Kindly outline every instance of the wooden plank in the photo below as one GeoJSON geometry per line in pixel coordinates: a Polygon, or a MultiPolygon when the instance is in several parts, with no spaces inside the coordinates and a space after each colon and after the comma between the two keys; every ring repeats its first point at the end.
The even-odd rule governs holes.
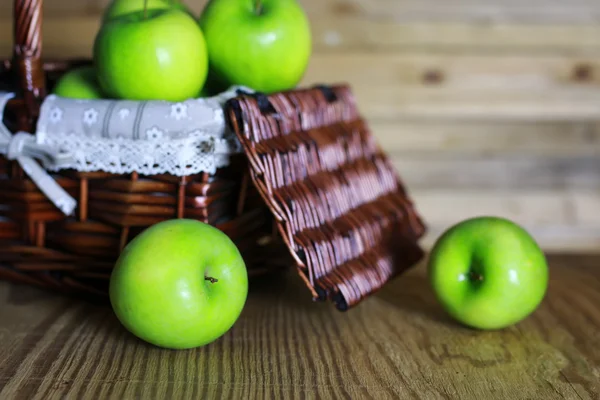
{"type": "Polygon", "coordinates": [[[526,399],[596,399],[600,393],[597,375],[600,353],[597,331],[600,324],[600,273],[598,256],[549,256],[550,276],[549,289],[540,307],[530,316],[515,326],[496,331],[481,332],[463,327],[448,317],[436,300],[423,264],[396,279],[374,296],[347,313],[340,313],[329,305],[312,302],[294,271],[273,278],[254,280],[243,312],[231,330],[212,344],[187,351],[171,351],[147,345],[124,330],[109,307],[50,294],[33,288],[0,283],[0,334],[0,357],[4,361],[0,373],[0,398],[66,398],[89,399],[119,398],[218,399],[289,399],[302,398],[335,399],[526,399]]]}
{"type": "MultiPolygon", "coordinates": [[[[600,52],[600,26],[553,26],[505,25],[498,24],[486,25],[451,23],[416,23],[404,24],[389,22],[348,20],[344,18],[339,19],[313,18],[310,23],[313,34],[313,54],[352,51],[367,51],[374,52],[427,50],[428,51],[470,51],[484,53],[530,53],[596,54],[600,52]]],[[[95,15],[48,17],[44,18],[43,33],[45,54],[51,57],[67,57],[87,55],[99,27],[99,16],[95,15]],[[77,36],[64,36],[69,32],[77,32],[77,36]]],[[[0,55],[12,46],[12,21],[0,14],[0,55]]]]}
{"type": "Polygon", "coordinates": [[[504,156],[452,154],[442,152],[414,153],[397,154],[392,155],[392,162],[408,186],[415,188],[447,188],[459,190],[476,188],[487,189],[555,189],[566,190],[571,189],[600,190],[600,156],[584,157],[551,157],[510,155],[504,156]]]}
{"type": "MultiPolygon", "coordinates": [[[[75,1],[69,0],[44,0],[43,8],[44,18],[68,17],[95,16],[101,15],[111,0],[79,0],[75,1]]],[[[13,8],[14,0],[3,0],[0,4],[0,16],[5,17],[11,15],[13,12],[13,8]]],[[[199,2],[196,0],[189,0],[185,3],[191,3],[195,6],[199,2]]],[[[138,0],[142,5],[143,0],[138,0]]],[[[201,0],[201,4],[206,2],[201,0]]]]}
{"type": "Polygon", "coordinates": [[[572,210],[574,217],[578,224],[584,225],[595,225],[600,226],[600,193],[596,192],[597,193],[585,193],[574,196],[571,200],[573,203],[572,210]]]}
{"type": "Polygon", "coordinates": [[[591,25],[535,25],[500,23],[416,22],[398,22],[387,20],[374,20],[362,15],[338,18],[334,13],[329,19],[324,16],[312,18],[311,23],[313,35],[313,48],[316,53],[354,51],[365,51],[378,52],[403,50],[454,51],[469,51],[485,53],[562,53],[583,54],[598,53],[600,49],[600,28],[597,24],[591,25]]]}
{"type": "MultiPolygon", "coordinates": [[[[54,18],[59,17],[66,17],[97,16],[101,15],[112,0],[79,0],[75,1],[69,0],[45,0],[43,5],[44,17],[54,18]]],[[[208,0],[185,0],[184,3],[188,5],[192,12],[199,13],[208,0]]],[[[0,3],[0,16],[3,17],[12,13],[14,0],[5,0],[0,3]]],[[[138,0],[140,5],[145,0],[138,0]]]]}
{"type": "Polygon", "coordinates": [[[600,156],[600,122],[592,121],[577,122],[565,121],[508,121],[504,120],[484,121],[402,119],[369,121],[369,127],[381,145],[388,153],[401,157],[414,152],[430,154],[451,154],[457,157],[468,156],[546,156],[581,157],[600,156]]]}
{"type": "MultiPolygon", "coordinates": [[[[577,13],[582,17],[575,21],[568,16],[572,13],[563,11],[550,13],[564,18],[543,21],[548,9],[534,6],[526,13],[531,17],[525,18],[501,3],[495,2],[499,8],[505,7],[504,17],[496,18],[477,16],[481,11],[494,12],[489,5],[481,7],[470,5],[466,12],[452,5],[447,7],[464,16],[443,16],[446,2],[438,1],[437,7],[416,7],[429,12],[429,16],[403,4],[380,0],[365,3],[311,0],[302,2],[312,25],[314,47],[317,52],[351,48],[358,49],[421,48],[457,47],[476,48],[480,50],[498,50],[509,49],[533,51],[587,51],[600,48],[600,28],[594,18],[600,8],[593,4],[577,13]]],[[[70,30],[69,24],[84,25],[89,28],[80,31],[82,36],[88,43],[92,41],[100,17],[107,1],[54,1],[44,3],[44,23],[50,28],[58,27],[70,30]]],[[[10,33],[12,21],[12,1],[0,3],[0,33],[10,33]]],[[[45,29],[44,36],[51,48],[55,48],[54,41],[56,29],[45,29]]],[[[187,2],[194,13],[199,16],[205,1],[187,2]]],[[[0,42],[4,47],[12,37],[3,35],[0,42]]],[[[571,11],[577,10],[569,4],[565,9],[571,11]]]]}
{"type": "MultiPolygon", "coordinates": [[[[600,227],[578,226],[579,225],[568,226],[563,225],[545,226],[534,226],[524,225],[524,227],[535,240],[541,248],[548,252],[558,252],[574,254],[581,253],[600,254],[600,227]]],[[[446,230],[460,220],[457,220],[451,223],[445,223],[435,224],[434,221],[428,225],[429,230],[421,241],[422,248],[429,250],[433,247],[436,241],[446,230]]]]}
{"type": "Polygon", "coordinates": [[[580,52],[597,51],[600,47],[600,27],[597,22],[600,11],[600,4],[594,0],[567,3],[555,0],[547,0],[542,4],[535,2],[485,0],[477,1],[408,0],[342,1],[327,0],[302,2],[311,20],[316,51],[329,51],[337,49],[357,49],[373,51],[388,49],[408,48],[431,49],[447,48],[451,49],[468,48],[486,52],[513,50],[533,52],[561,51],[580,52]]]}
{"type": "MultiPolygon", "coordinates": [[[[72,17],[48,18],[44,18],[42,34],[43,38],[43,57],[48,58],[64,58],[91,57],[93,42],[100,25],[99,16],[91,16],[93,17],[70,18],[72,17]]],[[[7,58],[11,53],[13,44],[12,23],[12,19],[7,20],[4,16],[0,16],[0,54],[7,58]]]]}
{"type": "Polygon", "coordinates": [[[473,189],[467,190],[430,188],[432,189],[412,189],[409,193],[428,226],[428,232],[422,243],[428,249],[445,229],[465,219],[478,216],[489,215],[507,218],[525,227],[544,248],[559,251],[591,251],[600,252],[600,220],[597,216],[600,205],[600,192],[552,190],[522,190],[518,191],[473,189]]]}
{"type": "MultiPolygon", "coordinates": [[[[475,216],[486,215],[495,215],[505,217],[520,223],[531,226],[586,225],[586,221],[579,220],[573,212],[573,206],[576,199],[592,199],[597,203],[600,199],[600,193],[593,194],[584,192],[568,192],[561,190],[523,190],[517,191],[493,189],[443,189],[434,187],[429,189],[414,188],[409,190],[410,195],[414,200],[416,205],[425,218],[433,224],[450,223],[475,216]]],[[[592,220],[588,225],[596,226],[592,220]]]]}
{"type": "MultiPolygon", "coordinates": [[[[538,0],[525,2],[517,0],[374,0],[367,2],[356,0],[335,1],[331,0],[298,0],[309,14],[329,10],[337,11],[339,15],[346,15],[362,11],[366,14],[381,20],[412,21],[416,20],[480,22],[501,21],[511,22],[544,23],[595,23],[600,17],[600,7],[595,0],[571,0],[567,3],[557,0],[538,0]]],[[[111,0],[79,0],[75,2],[68,0],[53,0],[44,4],[44,11],[48,16],[96,14],[101,12],[111,0]]],[[[196,15],[202,10],[208,0],[183,0],[196,15]]],[[[12,12],[12,2],[6,1],[0,4],[0,11],[7,13],[12,12]]]]}
{"type": "MultiPolygon", "coordinates": [[[[550,0],[548,4],[524,6],[489,0],[483,3],[456,4],[435,0],[435,7],[415,0],[410,4],[387,0],[372,0],[368,2],[327,0],[303,0],[302,4],[310,20],[313,36],[313,46],[316,53],[351,50],[379,51],[404,49],[437,50],[467,50],[486,52],[566,52],[580,54],[598,53],[600,49],[600,25],[596,22],[600,7],[596,1],[578,5],[550,0]]],[[[98,21],[108,0],[90,0],[74,2],[70,0],[53,0],[44,3],[44,39],[51,56],[63,56],[85,53],[97,30],[98,21]],[[78,26],[77,36],[60,35],[78,26]]],[[[0,54],[11,46],[12,1],[0,2],[0,54]]],[[[194,14],[199,15],[206,1],[187,1],[194,14]]]]}
{"type": "Polygon", "coordinates": [[[567,2],[556,0],[531,0],[526,2],[519,0],[380,0],[365,2],[358,0],[351,0],[342,2],[326,1],[308,1],[303,3],[309,8],[331,6],[347,14],[360,10],[373,17],[381,20],[410,21],[418,20],[445,21],[488,22],[500,21],[505,22],[549,23],[596,23],[600,16],[600,5],[594,0],[571,0],[567,2]]]}
{"type": "MultiPolygon", "coordinates": [[[[595,0],[572,0],[567,3],[557,0],[540,0],[524,2],[517,0],[374,0],[367,2],[356,0],[335,1],[331,0],[299,0],[300,5],[310,14],[329,10],[336,11],[340,16],[362,12],[370,16],[381,20],[408,21],[442,21],[491,22],[498,21],[514,23],[521,22],[541,24],[558,23],[596,23],[600,16],[600,7],[595,0]]],[[[75,2],[68,0],[52,0],[44,4],[44,13],[51,17],[65,15],[100,14],[111,0],[79,0],[75,2]]],[[[208,0],[183,0],[196,15],[200,12],[208,0]]],[[[12,3],[8,0],[0,4],[2,14],[12,12],[12,3]]]]}
{"type": "Polygon", "coordinates": [[[426,86],[430,91],[440,88],[459,89],[466,92],[479,90],[494,91],[502,93],[518,90],[525,92],[570,86],[574,88],[583,88],[600,84],[600,57],[592,56],[578,56],[557,54],[547,55],[507,55],[483,54],[412,51],[383,53],[356,52],[316,54],[311,58],[311,64],[306,77],[308,81],[324,80],[328,81],[347,80],[355,84],[371,84],[374,91],[383,91],[385,87],[395,90],[401,85],[407,90],[426,86]]]}
{"type": "Polygon", "coordinates": [[[458,55],[422,53],[371,54],[367,53],[343,53],[337,54],[315,54],[302,84],[327,83],[343,81],[351,84],[362,112],[368,117],[387,119],[412,117],[427,118],[485,118],[490,119],[507,118],[533,120],[596,119],[600,116],[600,93],[598,89],[600,60],[593,57],[582,61],[578,58],[560,55],[531,57],[527,56],[458,55]]]}

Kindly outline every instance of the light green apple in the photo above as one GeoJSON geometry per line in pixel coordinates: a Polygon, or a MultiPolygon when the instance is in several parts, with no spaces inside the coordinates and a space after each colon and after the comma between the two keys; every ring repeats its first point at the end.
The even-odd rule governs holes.
{"type": "Polygon", "coordinates": [[[99,85],[107,94],[115,98],[135,100],[155,100],[180,101],[194,97],[199,93],[205,82],[208,69],[208,60],[204,36],[195,19],[185,12],[174,8],[134,12],[118,17],[103,24],[96,37],[94,44],[94,59],[99,85]]]}
{"type": "Polygon", "coordinates": [[[437,298],[445,310],[455,319],[465,325],[473,328],[490,330],[504,328],[517,323],[529,316],[541,303],[547,290],[549,274],[545,255],[532,236],[521,226],[505,218],[489,216],[469,218],[454,225],[438,238],[431,251],[428,264],[428,272],[430,281],[437,298]]]}
{"type": "Polygon", "coordinates": [[[145,7],[148,10],[158,9],[177,8],[187,12],[192,15],[191,11],[188,8],[183,2],[175,0],[112,0],[104,11],[102,21],[104,22],[132,12],[143,11],[145,7]]]}
{"type": "Polygon", "coordinates": [[[61,76],[56,83],[52,91],[55,95],[68,98],[87,99],[99,99],[104,97],[104,96],[97,82],[94,68],[90,66],[83,66],[74,68],[68,71],[61,76]]]}
{"type": "Polygon", "coordinates": [[[244,261],[237,248],[228,236],[215,227],[195,220],[175,219],[155,224],[138,235],[124,248],[111,274],[109,292],[111,304],[117,317],[124,327],[140,339],[156,346],[172,349],[185,349],[203,346],[216,340],[228,331],[238,319],[246,302],[248,290],[248,277],[244,261]]]}
{"type": "Polygon", "coordinates": [[[167,9],[171,7],[171,4],[169,0],[112,0],[104,10],[102,21],[105,22],[124,15],[134,12],[143,11],[145,7],[147,10],[160,9],[167,9]]]}
{"type": "Polygon", "coordinates": [[[311,34],[309,22],[303,10],[296,0],[210,0],[203,10],[199,19],[207,44],[211,71],[219,82],[222,88],[237,85],[246,86],[258,91],[269,93],[294,88],[301,80],[309,62],[311,51],[311,34]]]}

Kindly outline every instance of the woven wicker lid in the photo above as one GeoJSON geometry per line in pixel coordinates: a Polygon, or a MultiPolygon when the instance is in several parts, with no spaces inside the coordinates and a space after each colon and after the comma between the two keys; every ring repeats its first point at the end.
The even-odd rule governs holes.
{"type": "Polygon", "coordinates": [[[250,162],[252,179],[274,216],[280,233],[297,265],[299,274],[304,280],[315,300],[332,300],[339,310],[346,310],[378,290],[390,280],[418,262],[424,254],[417,241],[425,233],[425,227],[391,162],[379,146],[357,109],[351,90],[347,85],[297,89],[270,95],[241,93],[226,103],[226,111],[233,130],[238,137],[250,162]]]}

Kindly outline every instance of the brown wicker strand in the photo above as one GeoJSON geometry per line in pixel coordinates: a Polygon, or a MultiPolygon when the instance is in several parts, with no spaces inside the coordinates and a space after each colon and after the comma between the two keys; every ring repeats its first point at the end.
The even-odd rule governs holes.
{"type": "Polygon", "coordinates": [[[79,220],[84,223],[88,217],[88,201],[89,187],[89,183],[87,178],[84,177],[80,179],[79,204],[78,202],[79,214],[79,220]]]}
{"type": "Polygon", "coordinates": [[[15,20],[14,29],[14,36],[15,40],[14,51],[15,62],[14,67],[18,69],[17,74],[20,79],[20,84],[28,114],[28,126],[19,128],[27,130],[32,129],[35,119],[39,112],[39,101],[45,94],[45,82],[41,58],[42,40],[42,0],[14,0],[14,16],[15,20]]]}

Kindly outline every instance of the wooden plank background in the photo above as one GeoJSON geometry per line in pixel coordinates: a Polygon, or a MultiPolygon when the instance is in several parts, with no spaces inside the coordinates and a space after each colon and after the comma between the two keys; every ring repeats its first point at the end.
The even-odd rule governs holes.
{"type": "MultiPolygon", "coordinates": [[[[348,82],[352,85],[361,109],[379,140],[391,155],[431,230],[424,242],[428,247],[445,228],[461,219],[480,214],[493,214],[511,218],[527,227],[546,249],[566,251],[600,251],[600,2],[595,0],[370,0],[302,0],[311,22],[314,45],[312,60],[302,84],[348,82]]],[[[44,7],[44,55],[49,58],[89,56],[101,13],[108,0],[46,0],[44,7]]],[[[12,36],[12,0],[0,1],[0,55],[10,55],[12,36]]],[[[206,1],[188,0],[190,7],[198,14],[206,1]]]]}

